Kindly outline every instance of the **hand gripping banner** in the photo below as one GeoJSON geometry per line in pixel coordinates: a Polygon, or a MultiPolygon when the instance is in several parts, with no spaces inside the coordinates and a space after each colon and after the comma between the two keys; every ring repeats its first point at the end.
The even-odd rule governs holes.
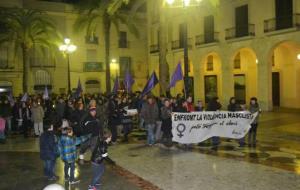
{"type": "Polygon", "coordinates": [[[214,136],[224,137],[228,138],[239,139],[244,137],[248,132],[251,127],[251,124],[257,116],[258,112],[253,114],[247,111],[237,112],[219,111],[214,112],[200,112],[184,113],[180,113],[174,112],[172,116],[172,125],[173,141],[178,142],[184,144],[194,143],[198,143],[206,140],[214,136]]]}

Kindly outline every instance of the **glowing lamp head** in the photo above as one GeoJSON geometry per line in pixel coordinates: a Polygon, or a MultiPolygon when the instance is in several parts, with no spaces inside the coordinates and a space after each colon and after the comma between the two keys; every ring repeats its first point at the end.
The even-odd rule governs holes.
{"type": "Polygon", "coordinates": [[[167,4],[172,5],[174,2],[174,0],[166,0],[167,4]]]}

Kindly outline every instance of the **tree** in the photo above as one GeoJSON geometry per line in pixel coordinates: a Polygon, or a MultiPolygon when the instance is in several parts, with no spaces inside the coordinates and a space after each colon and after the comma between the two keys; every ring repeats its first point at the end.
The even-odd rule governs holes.
{"type": "Polygon", "coordinates": [[[18,55],[20,52],[22,56],[23,76],[23,92],[28,92],[28,77],[30,69],[29,60],[29,51],[33,48],[42,52],[44,52],[48,49],[57,49],[56,41],[54,41],[59,39],[59,35],[53,22],[49,19],[45,13],[41,11],[19,8],[0,8],[1,24],[5,29],[0,30],[0,45],[5,44],[12,44],[15,50],[15,54],[18,55]]]}
{"type": "Polygon", "coordinates": [[[79,16],[75,22],[74,27],[75,31],[79,31],[85,29],[87,35],[93,37],[97,31],[96,32],[96,28],[100,25],[102,25],[103,33],[104,37],[105,53],[106,80],[106,90],[108,93],[111,92],[110,71],[110,34],[112,25],[119,31],[120,24],[125,24],[131,33],[132,33],[137,37],[139,37],[139,34],[134,22],[133,23],[133,18],[134,13],[142,3],[140,2],[145,2],[145,0],[141,0],[134,6],[132,8],[131,14],[127,14],[129,13],[122,10],[123,5],[129,3],[129,0],[82,0],[76,4],[77,9],[79,13],[79,16]]]}

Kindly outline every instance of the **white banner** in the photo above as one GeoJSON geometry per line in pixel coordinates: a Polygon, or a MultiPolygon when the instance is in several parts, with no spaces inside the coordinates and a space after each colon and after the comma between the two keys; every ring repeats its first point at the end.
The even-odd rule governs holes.
{"type": "Polygon", "coordinates": [[[172,116],[172,127],[173,141],[178,142],[184,144],[194,143],[198,143],[206,140],[214,136],[224,137],[228,138],[239,139],[244,137],[248,132],[254,119],[256,118],[258,113],[251,114],[251,113],[247,111],[239,112],[218,111],[214,112],[200,112],[184,113],[180,113],[174,112],[172,116]]]}

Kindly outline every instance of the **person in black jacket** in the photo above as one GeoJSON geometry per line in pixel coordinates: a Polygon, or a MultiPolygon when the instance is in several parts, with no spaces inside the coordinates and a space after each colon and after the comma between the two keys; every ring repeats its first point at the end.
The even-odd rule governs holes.
{"type": "Polygon", "coordinates": [[[227,110],[232,112],[241,111],[242,110],[241,107],[236,101],[235,97],[231,97],[229,103],[228,107],[227,105],[227,110]]]}
{"type": "Polygon", "coordinates": [[[112,137],[111,132],[107,131],[103,134],[103,137],[98,137],[96,146],[95,147],[92,153],[91,159],[92,165],[93,175],[91,183],[88,188],[90,190],[95,190],[97,185],[98,186],[100,185],[100,181],[105,169],[104,163],[104,159],[105,160],[114,165],[115,165],[115,162],[108,157],[108,151],[107,153],[108,145],[110,142],[112,137]]]}
{"type": "Polygon", "coordinates": [[[44,174],[48,179],[49,180],[57,180],[58,177],[54,174],[56,160],[59,155],[59,153],[57,143],[57,139],[53,131],[54,125],[50,120],[45,120],[44,123],[44,128],[48,130],[44,131],[40,137],[40,157],[44,162],[44,174]]]}
{"type": "Polygon", "coordinates": [[[91,107],[90,109],[89,107],[89,113],[88,115],[82,122],[81,130],[80,135],[86,135],[90,134],[91,136],[89,140],[84,143],[81,144],[80,151],[79,160],[80,158],[80,163],[84,163],[84,154],[87,150],[89,147],[92,151],[93,150],[96,144],[98,136],[103,136],[103,127],[98,119],[97,120],[96,113],[96,109],[95,107],[91,107]]]}

